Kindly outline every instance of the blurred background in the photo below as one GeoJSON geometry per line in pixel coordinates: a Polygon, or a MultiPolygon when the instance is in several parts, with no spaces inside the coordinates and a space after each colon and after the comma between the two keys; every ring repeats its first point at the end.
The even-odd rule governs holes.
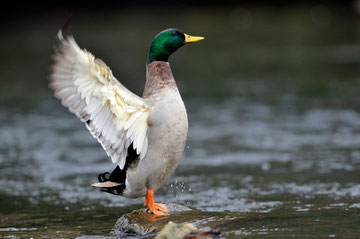
{"type": "Polygon", "coordinates": [[[154,4],[139,0],[133,3],[85,1],[73,2],[67,1],[59,3],[32,3],[4,6],[0,19],[0,237],[49,238],[56,236],[67,238],[84,235],[107,235],[119,216],[142,206],[143,199],[132,200],[103,193],[91,188],[90,184],[97,181],[97,175],[114,168],[100,146],[78,119],[64,108],[48,88],[48,74],[56,33],[71,16],[72,32],[80,47],[87,49],[106,62],[120,82],[140,96],[145,82],[145,63],[149,46],[154,36],[163,29],[174,27],[192,35],[205,36],[205,40],[182,48],[170,57],[170,63],[188,111],[190,126],[187,146],[182,160],[174,176],[158,191],[157,201],[174,202],[207,212],[242,212],[249,216],[236,223],[224,222],[224,228],[242,231],[236,236],[241,237],[342,237],[354,238],[360,235],[360,67],[360,1],[240,1],[178,2],[158,1],[154,4]]]}

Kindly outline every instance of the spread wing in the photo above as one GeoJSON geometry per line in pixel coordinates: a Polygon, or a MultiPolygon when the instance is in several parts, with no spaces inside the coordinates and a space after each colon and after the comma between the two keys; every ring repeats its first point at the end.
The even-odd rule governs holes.
{"type": "Polygon", "coordinates": [[[122,170],[124,168],[128,147],[132,144],[138,155],[143,159],[147,151],[148,144],[147,135],[149,111],[150,107],[144,100],[131,92],[127,89],[113,76],[111,71],[102,60],[94,57],[90,52],[80,49],[72,36],[64,38],[60,30],[58,37],[59,43],[53,58],[53,71],[50,77],[50,86],[55,92],[55,96],[73,113],[84,123],[92,134],[100,143],[106,152],[111,158],[113,163],[117,163],[122,170]]]}

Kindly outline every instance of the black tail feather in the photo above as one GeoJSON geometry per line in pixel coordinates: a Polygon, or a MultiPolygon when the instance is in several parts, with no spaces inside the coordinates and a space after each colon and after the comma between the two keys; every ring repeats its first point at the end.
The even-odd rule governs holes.
{"type": "Polygon", "coordinates": [[[124,190],[125,190],[125,186],[126,176],[128,168],[135,167],[136,167],[137,164],[139,160],[139,155],[137,154],[135,149],[134,149],[132,144],[131,144],[128,149],[128,154],[124,168],[122,169],[118,166],[113,170],[111,174],[108,172],[103,173],[98,175],[98,180],[100,183],[109,181],[117,183],[121,184],[120,185],[109,188],[102,188],[101,191],[102,191],[117,195],[121,195],[124,190]]]}
{"type": "Polygon", "coordinates": [[[109,176],[108,178],[109,172],[104,172],[106,173],[99,174],[98,177],[98,181],[100,182],[104,182],[109,181],[109,176]]]}

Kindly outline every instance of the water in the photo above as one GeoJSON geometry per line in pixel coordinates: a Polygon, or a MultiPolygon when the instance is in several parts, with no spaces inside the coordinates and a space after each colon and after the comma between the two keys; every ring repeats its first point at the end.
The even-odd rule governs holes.
{"type": "MultiPolygon", "coordinates": [[[[73,31],[81,46],[87,48],[105,61],[124,85],[139,94],[144,84],[144,64],[147,48],[153,35],[164,28],[174,26],[194,35],[204,35],[207,40],[181,49],[170,60],[189,113],[190,131],[184,156],[174,176],[156,194],[157,201],[178,203],[208,213],[244,213],[245,217],[232,220],[224,218],[222,229],[227,237],[314,237],[359,237],[360,209],[360,95],[358,91],[360,83],[358,17],[347,15],[325,6],[309,5],[280,11],[276,15],[271,10],[250,8],[212,9],[160,16],[147,21],[153,12],[139,11],[113,13],[96,21],[85,13],[74,19],[73,31]]],[[[90,187],[99,173],[112,170],[113,166],[97,142],[89,134],[82,123],[61,106],[48,89],[46,77],[54,36],[63,20],[48,16],[45,20],[50,23],[45,27],[42,20],[34,20],[30,23],[19,22],[1,38],[4,56],[0,60],[0,139],[0,238],[22,237],[65,238],[88,235],[108,236],[117,218],[126,213],[142,207],[143,199],[128,199],[102,193],[90,187]]]]}

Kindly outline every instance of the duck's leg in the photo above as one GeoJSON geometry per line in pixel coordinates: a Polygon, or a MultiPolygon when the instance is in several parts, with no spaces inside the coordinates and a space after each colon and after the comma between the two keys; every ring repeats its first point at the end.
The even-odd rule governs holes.
{"type": "Polygon", "coordinates": [[[155,203],[154,200],[154,191],[151,189],[147,189],[147,195],[145,196],[145,200],[144,205],[148,207],[148,208],[153,214],[157,216],[164,215],[168,215],[168,210],[165,204],[159,203],[155,203]]]}

